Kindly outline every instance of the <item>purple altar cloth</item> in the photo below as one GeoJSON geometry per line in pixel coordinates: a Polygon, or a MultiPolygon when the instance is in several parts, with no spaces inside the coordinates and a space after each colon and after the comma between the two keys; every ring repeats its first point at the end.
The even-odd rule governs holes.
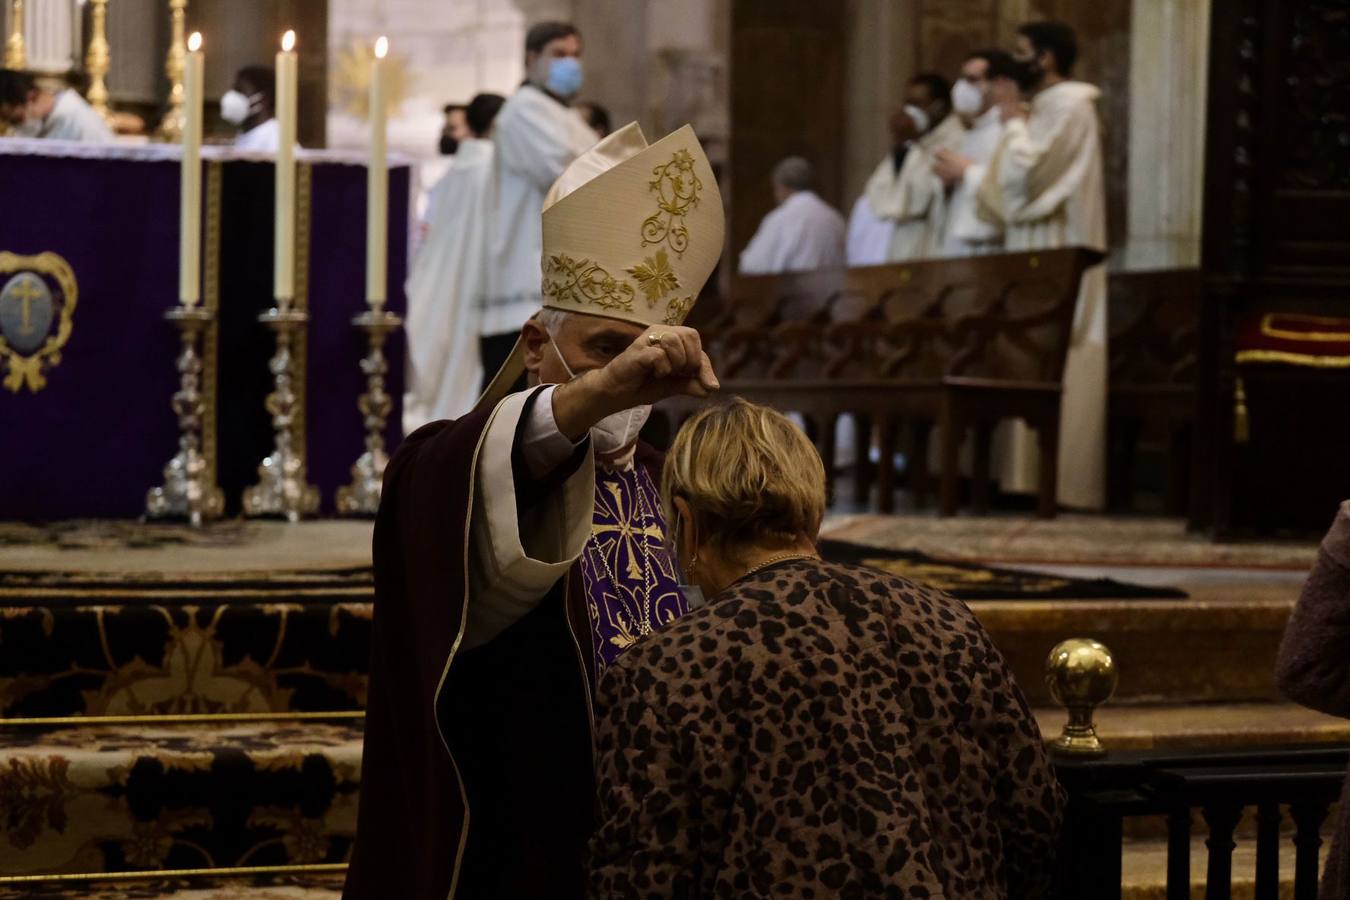
{"type": "MultiPolygon", "coordinates": [[[[177,424],[169,402],[180,381],[174,365],[180,342],[163,313],[177,304],[179,167],[175,147],[116,148],[98,153],[49,141],[37,154],[16,152],[32,142],[0,140],[0,252],[29,256],[52,251],[69,263],[79,287],[71,334],[41,391],[0,389],[0,520],[48,520],[82,517],[126,518],[143,514],[147,489],[162,483],[162,468],[177,448],[177,424]]],[[[306,410],[310,479],[320,489],[324,511],[332,512],[335,489],[350,480],[349,468],[363,449],[363,424],[355,403],[366,382],[358,366],[366,344],[349,320],[364,310],[365,168],[335,154],[304,154],[313,165],[309,269],[308,398],[306,410]]],[[[210,150],[207,157],[223,159],[222,225],[218,404],[238,411],[234,420],[221,419],[219,469],[252,475],[271,439],[261,395],[271,382],[266,370],[270,336],[239,346],[230,341],[261,327],[248,322],[272,301],[265,293],[232,291],[232,273],[247,272],[243,282],[271,284],[270,213],[260,222],[257,212],[271,207],[270,165],[210,150]],[[237,240],[230,223],[255,231],[237,240]],[[256,440],[235,440],[244,416],[245,431],[256,440]],[[224,321],[235,319],[233,338],[224,321]]],[[[388,309],[404,313],[410,169],[391,166],[388,309]]],[[[387,342],[388,390],[394,403],[386,439],[391,453],[399,441],[404,364],[401,332],[387,342]]],[[[0,291],[14,273],[0,271],[0,291]]],[[[226,502],[237,510],[237,485],[226,502]]]]}
{"type": "Polygon", "coordinates": [[[161,315],[177,301],[177,274],[179,166],[171,161],[130,163],[119,160],[0,156],[0,251],[32,256],[50,250],[68,261],[79,287],[70,336],[42,391],[0,389],[0,520],[137,516],[143,511],[147,488],[160,483],[162,466],[175,451],[178,429],[168,400],[179,384],[173,361],[178,349],[177,336],[161,315]]]}

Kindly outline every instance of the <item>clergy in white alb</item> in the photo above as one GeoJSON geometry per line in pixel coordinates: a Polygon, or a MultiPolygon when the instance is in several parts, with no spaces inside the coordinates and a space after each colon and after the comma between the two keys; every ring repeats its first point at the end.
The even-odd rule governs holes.
{"type": "Polygon", "coordinates": [[[30,73],[11,69],[0,69],[0,117],[13,128],[17,136],[95,143],[110,143],[116,137],[107,122],[74,89],[66,88],[53,91],[41,86],[30,73]]]}
{"type": "Polygon", "coordinates": [[[522,323],[541,307],[541,249],[540,215],[545,195],[553,183],[573,160],[596,143],[596,135],[567,103],[581,89],[581,41],[577,29],[565,23],[545,22],[532,27],[526,35],[527,81],[504,103],[492,135],[496,150],[493,166],[494,200],[490,234],[488,283],[480,323],[484,364],[490,373],[503,361],[522,323]]]}
{"type": "Polygon", "coordinates": [[[263,66],[247,66],[237,71],[232,87],[220,99],[220,112],[222,119],[240,129],[233,146],[239,150],[262,153],[275,153],[279,147],[280,127],[274,114],[275,78],[273,69],[263,66]]]}
{"type": "Polygon", "coordinates": [[[432,190],[432,215],[427,234],[416,254],[408,282],[408,364],[409,386],[404,405],[404,429],[407,434],[429,421],[459,417],[475,404],[483,378],[479,346],[480,300],[486,288],[487,230],[491,202],[493,145],[488,133],[504,99],[494,94],[479,94],[466,106],[471,135],[459,141],[452,164],[432,190]]]}
{"type": "MultiPolygon", "coordinates": [[[[879,164],[865,186],[866,216],[890,224],[890,239],[884,262],[900,262],[933,257],[939,248],[946,206],[944,185],[933,169],[935,153],[942,148],[952,149],[958,145],[965,128],[958,117],[950,114],[950,84],[936,73],[920,73],[906,85],[906,105],[890,119],[894,148],[879,164]]],[[[852,230],[852,241],[861,249],[866,243],[875,246],[876,237],[866,238],[863,221],[858,221],[852,230]]],[[[873,235],[879,235],[881,228],[875,225],[870,230],[873,235]]]]}
{"type": "Polygon", "coordinates": [[[809,162],[801,157],[789,157],[778,164],[772,172],[772,184],[777,206],[766,215],[740,257],[738,271],[743,275],[766,274],[844,267],[845,223],[841,214],[814,193],[814,171],[809,162]]]}
{"type": "MultiPolygon", "coordinates": [[[[1107,245],[1102,152],[1097,105],[1100,90],[1089,84],[1066,79],[1077,53],[1073,31],[1061,23],[1035,22],[1019,28],[1017,59],[1023,88],[1032,94],[1029,116],[1011,118],[979,194],[982,213],[1003,221],[1007,251],[1023,251],[1079,245],[1104,251],[1107,245]]],[[[1107,368],[1106,279],[1104,269],[1097,265],[1083,274],[1063,378],[1057,494],[1062,506],[1098,510],[1105,502],[1105,467],[1107,368]]],[[[999,475],[1005,491],[1034,492],[1037,488],[1038,452],[1034,434],[1019,420],[999,456],[999,475]]]]}
{"type": "Polygon", "coordinates": [[[1003,114],[1019,108],[1021,99],[1013,74],[1013,63],[1010,55],[999,49],[986,49],[974,53],[963,62],[960,77],[952,89],[953,110],[967,128],[956,150],[939,149],[935,154],[934,170],[948,188],[947,208],[939,254],[945,257],[960,257],[995,253],[1003,249],[1002,221],[981,218],[977,213],[977,194],[1003,133],[1003,114]]]}

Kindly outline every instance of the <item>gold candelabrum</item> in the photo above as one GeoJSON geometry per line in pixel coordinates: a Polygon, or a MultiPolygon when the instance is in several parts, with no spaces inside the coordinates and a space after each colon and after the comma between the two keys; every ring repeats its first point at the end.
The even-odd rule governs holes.
{"type": "Polygon", "coordinates": [[[21,70],[26,68],[26,52],[23,21],[24,13],[24,0],[10,0],[10,14],[9,18],[11,29],[5,43],[4,58],[4,68],[21,70]]]}
{"type": "Polygon", "coordinates": [[[181,305],[170,310],[164,317],[179,329],[183,348],[177,360],[181,388],[173,395],[172,406],[178,418],[180,432],[179,451],[163,468],[164,484],[150,489],[147,494],[146,513],[149,518],[186,518],[192,526],[199,527],[206,521],[220,518],[224,508],[223,493],[214,481],[210,466],[202,451],[202,430],[206,399],[201,391],[202,361],[197,349],[200,338],[214,320],[214,311],[193,305],[181,305]]]}
{"type": "Polygon", "coordinates": [[[357,407],[363,417],[365,432],[365,450],[351,467],[352,483],[337,489],[336,505],[339,515],[372,516],[378,512],[384,472],[389,459],[385,448],[384,433],[393,404],[385,386],[388,365],[383,349],[387,336],[402,325],[401,317],[383,309],[382,305],[372,302],[370,310],[352,319],[352,325],[366,333],[368,353],[360,362],[360,367],[367,380],[367,390],[358,398],[357,407]]]}
{"type": "Polygon", "coordinates": [[[105,79],[110,67],[110,48],[107,38],[107,0],[90,0],[91,33],[85,57],[85,67],[90,80],[87,96],[87,100],[92,108],[106,119],[110,119],[110,110],[108,104],[109,94],[105,79]]]}
{"type": "Polygon", "coordinates": [[[1068,710],[1069,717],[1061,735],[1050,743],[1052,752],[1068,757],[1087,758],[1104,756],[1107,752],[1097,735],[1093,716],[1094,710],[1114,694],[1118,681],[1118,673],[1113,655],[1106,646],[1092,639],[1073,638],[1061,642],[1052,649],[1046,663],[1045,679],[1053,699],[1068,710]]]}
{"type": "Polygon", "coordinates": [[[243,496],[243,512],[248,517],[280,516],[297,523],[302,517],[316,515],[319,505],[318,488],[308,484],[303,446],[304,433],[296,434],[296,419],[301,413],[301,400],[295,389],[293,345],[308,321],[307,311],[294,308],[291,298],[278,298],[275,307],[261,314],[257,320],[275,334],[276,350],[268,365],[274,379],[274,390],[266,397],[265,407],[271,415],[274,432],[274,448],[258,467],[259,483],[246,489],[243,496]]]}
{"type": "Polygon", "coordinates": [[[171,85],[167,109],[157,132],[157,137],[163,142],[175,142],[181,139],[184,121],[184,78],[186,63],[186,14],[187,0],[169,0],[171,23],[171,40],[164,68],[171,85]]]}

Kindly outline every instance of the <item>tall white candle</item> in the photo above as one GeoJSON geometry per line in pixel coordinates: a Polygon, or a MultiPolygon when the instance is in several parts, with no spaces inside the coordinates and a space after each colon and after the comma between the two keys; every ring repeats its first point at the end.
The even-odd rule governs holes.
{"type": "Polygon", "coordinates": [[[184,76],[184,117],[182,135],[182,155],[180,179],[180,270],[179,299],[184,306],[194,307],[200,300],[201,155],[202,133],[202,109],[204,84],[202,42],[201,33],[194,32],[188,40],[184,76]]]}
{"type": "Polygon", "coordinates": [[[372,64],[369,100],[370,139],[368,169],[368,179],[366,297],[373,308],[381,308],[386,300],[388,214],[388,181],[386,125],[386,102],[384,82],[384,61],[388,48],[387,37],[381,36],[376,42],[372,64]]]}
{"type": "Polygon", "coordinates": [[[294,31],[287,31],[281,41],[281,50],[276,57],[276,93],[275,112],[279,127],[279,140],[275,171],[274,258],[274,294],[276,298],[289,300],[294,297],[295,158],[298,68],[294,48],[296,39],[294,31]]]}

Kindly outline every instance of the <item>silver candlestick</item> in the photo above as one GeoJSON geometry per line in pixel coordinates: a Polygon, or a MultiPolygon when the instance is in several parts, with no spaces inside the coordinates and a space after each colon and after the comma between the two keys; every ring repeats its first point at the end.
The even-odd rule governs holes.
{"type": "Polygon", "coordinates": [[[383,476],[388,460],[384,438],[386,423],[393,406],[392,399],[384,387],[388,364],[382,349],[389,334],[402,326],[402,318],[375,305],[372,309],[354,318],[352,324],[366,333],[369,353],[359,364],[367,379],[367,390],[358,399],[357,406],[363,417],[365,429],[365,450],[351,468],[352,482],[338,489],[336,500],[337,512],[342,515],[369,516],[378,512],[383,476]]]}
{"type": "Polygon", "coordinates": [[[271,414],[275,435],[274,449],[258,466],[259,483],[246,489],[243,498],[243,512],[248,517],[283,516],[290,522],[298,522],[301,517],[314,515],[318,511],[319,497],[317,488],[307,483],[304,449],[297,449],[297,442],[304,442],[304,434],[295,434],[295,419],[299,411],[299,401],[295,391],[294,361],[291,350],[295,335],[304,327],[308,317],[306,312],[292,308],[289,300],[279,300],[277,306],[261,314],[258,320],[275,333],[276,351],[268,365],[274,379],[274,390],[266,397],[265,408],[271,414]]]}
{"type": "Polygon", "coordinates": [[[172,407],[178,418],[180,435],[178,452],[163,468],[164,484],[147,491],[146,514],[148,518],[186,517],[193,527],[200,527],[204,521],[219,518],[223,512],[223,496],[201,450],[201,435],[206,400],[201,392],[202,361],[197,349],[200,337],[214,319],[213,311],[192,306],[180,306],[170,310],[164,316],[180,330],[182,349],[177,361],[181,387],[172,397],[172,407]]]}

